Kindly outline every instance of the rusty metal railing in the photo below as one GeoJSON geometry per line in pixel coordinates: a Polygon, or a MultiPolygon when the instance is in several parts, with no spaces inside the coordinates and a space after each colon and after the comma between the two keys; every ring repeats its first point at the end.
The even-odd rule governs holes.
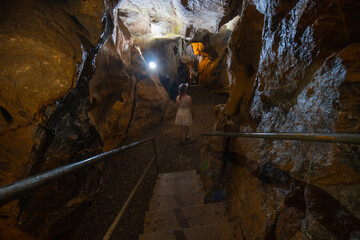
{"type": "Polygon", "coordinates": [[[307,141],[322,142],[340,143],[355,144],[360,144],[360,133],[204,133],[203,136],[220,136],[235,137],[258,138],[270,139],[291,140],[307,141]]]}
{"type": "MultiPolygon", "coordinates": [[[[156,165],[156,169],[158,173],[158,169],[157,156],[155,140],[153,137],[150,137],[127,145],[95,156],[81,161],[63,166],[46,172],[41,173],[19,181],[6,185],[0,187],[0,206],[10,202],[19,198],[34,190],[38,189],[52,181],[53,181],[70,174],[108,159],[116,154],[130,149],[149,141],[152,141],[152,144],[155,156],[151,162],[151,164],[155,161],[156,165]]],[[[146,169],[146,173],[149,168],[150,163],[146,169]]]]}

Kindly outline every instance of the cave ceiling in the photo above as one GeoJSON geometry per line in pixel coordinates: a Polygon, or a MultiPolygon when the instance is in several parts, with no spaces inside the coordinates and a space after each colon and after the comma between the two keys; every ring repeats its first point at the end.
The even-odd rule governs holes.
{"type": "Polygon", "coordinates": [[[154,38],[182,36],[190,40],[197,29],[205,29],[211,32],[215,32],[218,30],[220,22],[224,16],[224,10],[227,4],[228,0],[154,0],[150,1],[146,0],[122,0],[117,6],[114,11],[117,12],[113,15],[118,17],[127,27],[137,42],[150,40],[154,38]]]}

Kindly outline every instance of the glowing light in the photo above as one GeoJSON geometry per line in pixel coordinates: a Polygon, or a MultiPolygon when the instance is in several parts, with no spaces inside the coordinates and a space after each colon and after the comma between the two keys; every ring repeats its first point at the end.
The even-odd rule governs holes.
{"type": "Polygon", "coordinates": [[[155,69],[156,68],[156,64],[154,62],[150,62],[149,65],[149,66],[151,69],[155,69]]]}

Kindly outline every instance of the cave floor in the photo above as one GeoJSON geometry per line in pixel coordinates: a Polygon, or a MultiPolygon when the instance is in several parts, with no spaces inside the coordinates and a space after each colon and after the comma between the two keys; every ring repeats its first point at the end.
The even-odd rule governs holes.
{"type": "MultiPolygon", "coordinates": [[[[71,236],[72,240],[94,240],[102,239],[108,229],[113,221],[149,162],[153,156],[153,151],[150,143],[146,143],[127,152],[119,155],[104,163],[103,168],[104,175],[102,181],[102,186],[99,192],[95,196],[90,206],[85,215],[71,236]]],[[[227,102],[227,96],[221,96],[209,93],[203,86],[190,86],[188,92],[193,99],[193,105],[195,113],[194,125],[190,129],[190,141],[186,142],[182,145],[178,145],[177,134],[177,128],[174,123],[175,119],[165,120],[158,124],[147,128],[143,131],[138,133],[134,133],[121,143],[121,146],[153,135],[156,141],[160,173],[190,170],[199,168],[200,159],[200,151],[204,146],[206,142],[206,137],[199,136],[202,133],[210,132],[214,123],[214,107],[218,104],[227,102]]],[[[152,195],[153,188],[156,176],[155,167],[148,173],[125,213],[111,239],[119,239],[129,240],[138,239],[139,235],[143,232],[143,226],[146,212],[149,207],[149,200],[152,195]]]]}

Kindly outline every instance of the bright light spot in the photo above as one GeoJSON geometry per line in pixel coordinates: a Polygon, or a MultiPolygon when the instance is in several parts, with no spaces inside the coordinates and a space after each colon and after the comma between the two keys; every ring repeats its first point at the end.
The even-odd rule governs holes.
{"type": "Polygon", "coordinates": [[[150,62],[149,65],[149,66],[151,69],[155,69],[156,68],[156,64],[154,62],[150,62]]]}

